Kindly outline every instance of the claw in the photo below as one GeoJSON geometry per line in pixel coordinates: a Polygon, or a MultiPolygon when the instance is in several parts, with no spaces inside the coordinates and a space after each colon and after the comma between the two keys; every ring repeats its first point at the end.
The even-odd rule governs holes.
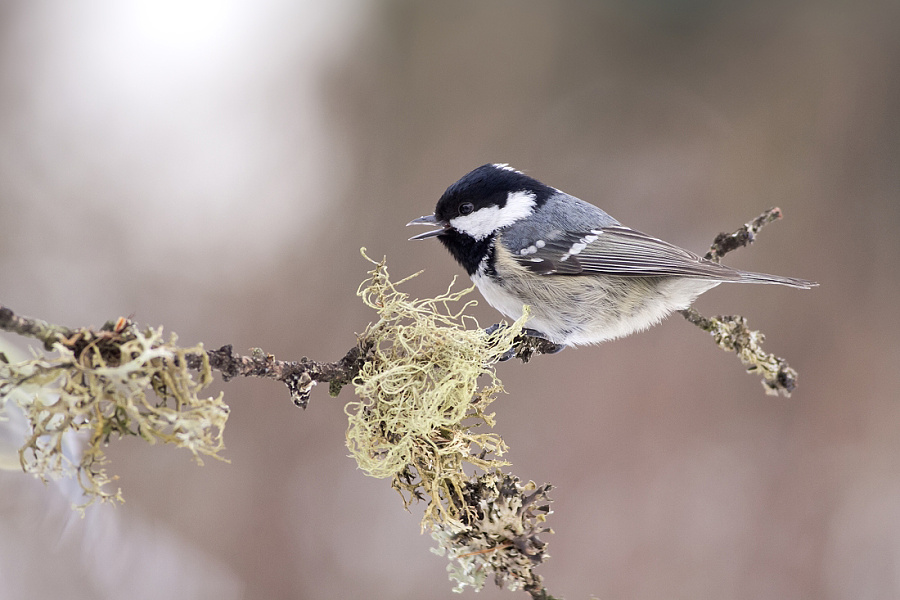
{"type": "MultiPolygon", "coordinates": [[[[504,362],[509,360],[515,356],[516,350],[516,345],[514,344],[505,352],[498,358],[498,362],[504,362]]],[[[490,335],[496,332],[506,326],[499,324],[493,324],[484,330],[486,334],[490,335]]]]}
{"type": "Polygon", "coordinates": [[[498,358],[498,362],[505,362],[515,357],[516,353],[516,345],[513,345],[505,352],[498,358]]]}
{"type": "Polygon", "coordinates": [[[486,334],[490,335],[494,333],[499,330],[502,326],[501,324],[493,324],[484,330],[486,334]]]}

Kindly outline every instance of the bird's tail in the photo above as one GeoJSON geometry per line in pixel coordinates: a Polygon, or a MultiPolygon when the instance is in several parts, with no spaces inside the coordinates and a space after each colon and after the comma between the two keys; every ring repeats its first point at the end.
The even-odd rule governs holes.
{"type": "Polygon", "coordinates": [[[811,281],[802,279],[759,273],[742,271],[738,271],[740,278],[735,282],[744,283],[775,284],[788,286],[796,288],[807,289],[818,286],[818,283],[811,281]]]}

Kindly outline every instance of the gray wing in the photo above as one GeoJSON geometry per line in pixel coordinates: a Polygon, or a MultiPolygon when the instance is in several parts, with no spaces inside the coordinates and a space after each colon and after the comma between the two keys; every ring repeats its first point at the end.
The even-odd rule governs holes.
{"type": "Polygon", "coordinates": [[[689,251],[638,231],[618,225],[593,228],[585,232],[558,232],[551,239],[533,240],[527,247],[509,248],[519,263],[536,273],[573,275],[586,274],[603,274],[632,277],[670,276],[674,275],[698,277],[726,281],[736,281],[742,279],[739,271],[704,259],[689,251]]]}

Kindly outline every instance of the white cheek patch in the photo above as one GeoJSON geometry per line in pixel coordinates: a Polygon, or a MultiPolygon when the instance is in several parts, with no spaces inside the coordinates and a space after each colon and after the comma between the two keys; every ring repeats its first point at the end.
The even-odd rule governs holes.
{"type": "Polygon", "coordinates": [[[501,207],[495,206],[480,209],[468,215],[459,216],[449,220],[451,226],[458,231],[466,234],[477,240],[481,240],[500,229],[532,214],[536,203],[534,193],[523,191],[519,191],[508,194],[505,206],[501,207]]]}

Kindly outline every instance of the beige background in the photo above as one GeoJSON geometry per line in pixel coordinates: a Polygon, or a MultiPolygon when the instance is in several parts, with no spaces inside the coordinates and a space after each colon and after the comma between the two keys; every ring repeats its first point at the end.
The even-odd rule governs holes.
{"type": "MultiPolygon", "coordinates": [[[[632,338],[499,368],[509,393],[494,405],[516,475],[556,485],[549,562],[540,569],[553,593],[573,599],[879,599],[900,597],[900,422],[897,315],[900,203],[900,6],[895,2],[606,2],[236,2],[5,2],[0,10],[0,304],[65,325],[99,324],[121,315],[176,331],[185,344],[260,346],[282,358],[339,358],[372,317],[353,294],[367,269],[358,247],[387,257],[394,276],[427,269],[409,288],[414,295],[433,295],[460,271],[438,243],[407,243],[406,221],[430,211],[446,185],[484,162],[505,162],[602,207],[626,224],[701,252],[719,230],[730,230],[774,204],[787,216],[726,262],[739,267],[819,280],[816,291],[738,285],[713,290],[697,304],[707,314],[740,313],[768,334],[768,349],[789,358],[802,376],[792,399],[764,397],[759,382],[680,317],[632,338]]],[[[292,407],[283,388],[267,381],[238,381],[225,386],[233,412],[226,434],[228,464],[194,465],[186,452],[126,440],[109,448],[127,503],[72,519],[62,485],[45,486],[14,472],[0,472],[0,587],[3,598],[416,598],[450,598],[444,559],[430,553],[431,539],[419,534],[420,507],[407,514],[388,484],[357,471],[343,444],[345,391],[338,400],[317,389],[306,413],[292,407]]],[[[497,319],[489,306],[476,311],[484,325],[497,319]]],[[[489,584],[478,598],[509,597],[489,584]]]]}

